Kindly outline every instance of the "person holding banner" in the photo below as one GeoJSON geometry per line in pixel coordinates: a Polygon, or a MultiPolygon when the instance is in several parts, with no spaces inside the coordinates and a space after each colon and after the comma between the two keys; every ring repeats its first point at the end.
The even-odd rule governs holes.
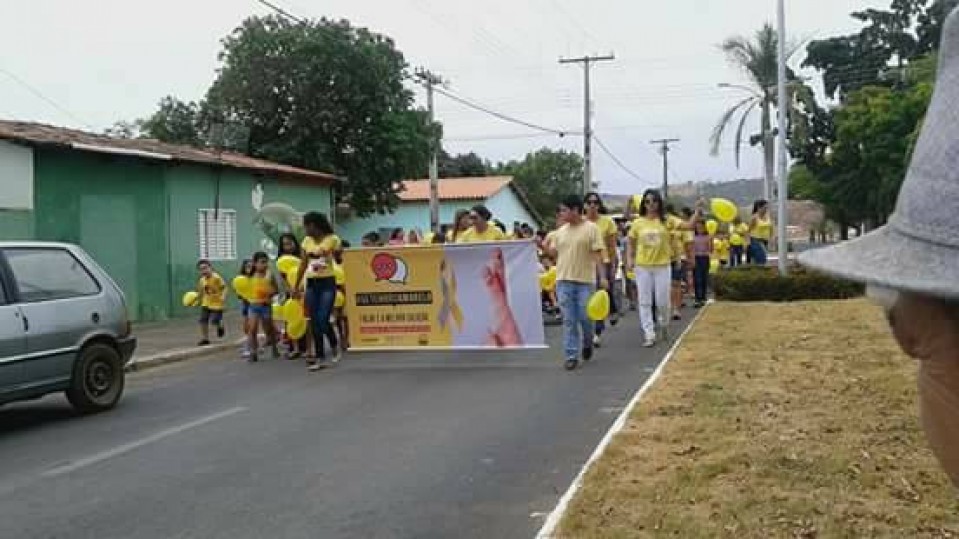
{"type": "Polygon", "coordinates": [[[336,333],[330,322],[335,302],[337,289],[333,261],[334,252],[340,249],[341,242],[325,214],[310,211],[303,216],[303,223],[306,235],[301,243],[302,255],[296,282],[293,288],[294,294],[298,297],[302,294],[301,285],[305,282],[305,300],[310,319],[310,331],[314,344],[313,356],[307,360],[309,371],[315,371],[323,368],[325,359],[323,339],[324,335],[330,343],[334,364],[342,357],[336,333]]]}
{"type": "Polygon", "coordinates": [[[583,199],[576,195],[570,195],[559,205],[559,218],[561,226],[546,238],[546,252],[556,260],[556,289],[563,317],[564,350],[565,356],[564,368],[574,370],[578,365],[580,354],[585,362],[593,357],[593,334],[594,324],[587,316],[586,305],[594,291],[595,282],[603,289],[608,289],[609,285],[603,260],[604,242],[599,227],[584,218],[583,199]]]}
{"type": "Polygon", "coordinates": [[[470,211],[469,216],[472,224],[470,228],[456,237],[456,243],[466,243],[487,242],[502,241],[506,240],[506,234],[497,226],[493,226],[491,222],[492,218],[492,214],[484,205],[476,205],[470,211]]]}

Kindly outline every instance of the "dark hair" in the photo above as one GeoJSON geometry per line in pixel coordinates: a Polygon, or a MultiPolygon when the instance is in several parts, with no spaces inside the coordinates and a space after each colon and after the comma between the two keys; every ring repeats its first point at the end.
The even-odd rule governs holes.
{"type": "Polygon", "coordinates": [[[254,264],[260,260],[264,260],[269,261],[269,257],[266,252],[261,251],[259,251],[254,253],[252,257],[252,261],[254,264]]]}
{"type": "Polygon", "coordinates": [[[541,229],[536,231],[535,235],[540,238],[544,240],[548,233],[546,230],[541,229]]]}
{"type": "Polygon", "coordinates": [[[377,246],[380,242],[380,236],[376,231],[372,231],[367,233],[362,237],[362,241],[371,243],[377,246]]]}
{"type": "Polygon", "coordinates": [[[300,246],[295,236],[291,233],[285,233],[281,234],[279,238],[278,251],[280,255],[292,255],[297,257],[301,256],[300,246]],[[285,239],[289,239],[294,246],[293,252],[287,253],[283,252],[283,243],[285,239]]]}
{"type": "Polygon", "coordinates": [[[486,221],[490,221],[492,217],[490,210],[483,205],[476,205],[471,208],[471,212],[475,213],[481,217],[486,221]]]}
{"type": "Polygon", "coordinates": [[[304,227],[309,227],[311,226],[317,229],[323,235],[330,235],[334,233],[333,228],[328,218],[324,213],[311,211],[303,215],[303,221],[304,227]]]}
{"type": "Polygon", "coordinates": [[[454,215],[454,219],[453,221],[452,228],[455,232],[460,222],[464,217],[468,217],[470,215],[470,211],[466,209],[461,209],[456,211],[454,215]]]}
{"type": "Polygon", "coordinates": [[[433,234],[431,240],[431,244],[445,244],[446,242],[446,237],[445,233],[435,233],[437,234],[433,234]]]}
{"type": "Polygon", "coordinates": [[[676,210],[674,204],[668,201],[665,207],[665,211],[670,214],[675,214],[676,210]]]}
{"type": "Polygon", "coordinates": [[[346,240],[342,240],[340,243],[340,251],[347,249],[351,247],[351,243],[350,242],[346,240]]]}
{"type": "Polygon", "coordinates": [[[208,265],[212,267],[212,265],[208,259],[202,258],[198,260],[196,264],[196,268],[198,269],[203,265],[208,265]]]}
{"type": "Polygon", "coordinates": [[[572,194],[563,198],[560,204],[571,210],[575,210],[582,214],[584,206],[583,198],[578,195],[572,194]]]}
{"type": "Polygon", "coordinates": [[[249,277],[252,273],[253,269],[252,264],[252,259],[244,259],[241,264],[238,274],[249,277]],[[249,269],[246,268],[247,265],[249,265],[249,269]]]}
{"type": "Polygon", "coordinates": [[[759,199],[754,202],[753,207],[753,212],[751,213],[755,214],[758,213],[761,208],[768,206],[768,201],[764,199],[759,199]]]}
{"type": "Polygon", "coordinates": [[[390,234],[390,238],[391,240],[398,239],[403,239],[404,232],[404,228],[398,227],[392,230],[390,234]]]}
{"type": "Polygon", "coordinates": [[[598,192],[594,191],[589,191],[583,198],[584,209],[585,208],[587,199],[594,198],[599,201],[598,213],[603,214],[609,213],[603,201],[601,196],[598,192]]]}
{"type": "Polygon", "coordinates": [[[694,213],[692,209],[688,207],[683,207],[680,212],[684,217],[688,219],[692,217],[694,213]]]}
{"type": "Polygon", "coordinates": [[[664,224],[666,221],[666,215],[663,198],[658,190],[654,189],[647,189],[643,194],[639,210],[639,215],[645,218],[647,213],[646,202],[647,197],[651,196],[657,201],[659,208],[659,218],[664,224]]]}
{"type": "Polygon", "coordinates": [[[500,229],[503,233],[506,233],[507,231],[505,224],[498,220],[494,220],[493,222],[494,226],[495,226],[500,229]]]}

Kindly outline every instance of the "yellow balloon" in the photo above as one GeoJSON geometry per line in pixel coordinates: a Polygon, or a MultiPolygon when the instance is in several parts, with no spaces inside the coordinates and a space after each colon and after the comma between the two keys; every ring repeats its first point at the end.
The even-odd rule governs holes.
{"type": "Polygon", "coordinates": [[[275,320],[280,321],[284,320],[284,310],[282,305],[275,303],[271,305],[272,318],[275,320]]]}
{"type": "Polygon", "coordinates": [[[604,290],[598,290],[589,298],[587,305],[587,314],[590,319],[594,321],[604,320],[609,315],[610,307],[610,299],[608,293],[604,290]]]}
{"type": "Polygon", "coordinates": [[[233,279],[232,283],[234,290],[239,297],[248,301],[252,295],[253,289],[252,282],[248,276],[240,275],[233,279]]]}
{"type": "Polygon", "coordinates": [[[345,272],[342,266],[343,265],[335,264],[334,263],[333,272],[335,278],[336,284],[340,286],[344,285],[346,281],[346,277],[345,272]]]}
{"type": "Polygon", "coordinates": [[[301,319],[286,323],[286,332],[290,338],[297,340],[305,336],[307,331],[307,322],[305,318],[299,318],[301,319]]]}
{"type": "Polygon", "coordinates": [[[290,288],[295,288],[297,279],[299,273],[298,268],[294,268],[292,271],[285,273],[286,278],[288,284],[290,288]]]}
{"type": "Polygon", "coordinates": [[[342,308],[345,304],[346,299],[344,294],[342,291],[338,290],[336,293],[334,304],[334,307],[338,308],[342,308]]]}
{"type": "Polygon", "coordinates": [[[303,304],[299,301],[295,299],[289,299],[282,305],[282,318],[289,323],[292,323],[301,319],[305,319],[303,304]]]}
{"type": "Polygon", "coordinates": [[[182,299],[182,303],[184,307],[194,307],[198,305],[199,299],[199,294],[195,291],[189,291],[184,294],[182,299]]]}
{"type": "Polygon", "coordinates": [[[642,204],[642,195],[633,195],[632,200],[633,210],[638,211],[639,210],[642,204]]]}
{"type": "Polygon", "coordinates": [[[706,222],[706,231],[711,235],[715,235],[718,230],[719,225],[717,221],[711,219],[706,222]]]}
{"type": "Polygon", "coordinates": [[[297,271],[300,264],[300,259],[291,255],[283,255],[278,258],[276,262],[277,269],[282,273],[287,274],[297,271]]]}
{"type": "Polygon", "coordinates": [[[720,260],[717,258],[713,258],[710,260],[710,264],[709,273],[713,274],[718,272],[720,268],[720,260]]]}
{"type": "Polygon", "coordinates": [[[723,198],[713,198],[710,205],[711,211],[720,221],[727,223],[731,222],[738,216],[738,207],[732,202],[723,198]]]}

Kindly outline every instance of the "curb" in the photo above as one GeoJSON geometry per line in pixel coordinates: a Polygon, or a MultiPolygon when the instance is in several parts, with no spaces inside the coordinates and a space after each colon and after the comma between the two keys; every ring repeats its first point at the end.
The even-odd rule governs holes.
{"type": "Polygon", "coordinates": [[[163,365],[183,361],[230,350],[235,348],[243,343],[246,339],[239,339],[234,341],[209,345],[201,347],[194,347],[175,349],[145,357],[135,357],[126,364],[124,368],[125,372],[137,372],[157,367],[163,365]]]}
{"type": "Polygon", "coordinates": [[[596,461],[601,457],[612,440],[625,426],[628,418],[643,396],[653,385],[661,375],[665,367],[672,359],[685,337],[708,309],[708,305],[714,301],[709,300],[706,307],[700,310],[686,328],[673,343],[660,363],[646,381],[634,395],[611,426],[573,480],[569,487],[559,500],[556,506],[548,515],[543,525],[534,538],[539,539],[550,539],[555,537],[556,529],[565,514],[569,504],[582,485],[585,475],[596,461]]]}

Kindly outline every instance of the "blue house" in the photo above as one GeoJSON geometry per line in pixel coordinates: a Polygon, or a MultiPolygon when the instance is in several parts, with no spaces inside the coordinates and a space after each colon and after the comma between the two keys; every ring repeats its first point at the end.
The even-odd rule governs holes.
{"type": "MultiPolygon", "coordinates": [[[[452,224],[456,212],[461,209],[468,209],[478,204],[484,204],[493,214],[493,218],[502,222],[510,229],[514,222],[527,223],[536,228],[542,226],[542,219],[531,206],[526,196],[510,176],[482,177],[439,179],[440,223],[452,224]]],[[[399,193],[400,204],[392,214],[376,215],[361,219],[339,216],[336,223],[337,233],[344,239],[357,245],[364,234],[373,231],[386,235],[394,229],[430,231],[429,199],[430,195],[429,180],[409,180],[403,182],[403,190],[399,193]]]]}

